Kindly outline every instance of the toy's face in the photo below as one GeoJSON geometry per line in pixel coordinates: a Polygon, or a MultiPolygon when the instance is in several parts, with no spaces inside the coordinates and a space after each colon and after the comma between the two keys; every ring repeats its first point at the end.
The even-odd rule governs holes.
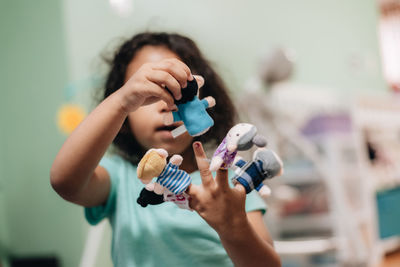
{"type": "Polygon", "coordinates": [[[240,139],[251,130],[254,126],[250,124],[244,123],[240,123],[231,128],[227,135],[227,140],[226,138],[227,143],[227,147],[228,151],[232,152],[236,150],[240,139]]]}

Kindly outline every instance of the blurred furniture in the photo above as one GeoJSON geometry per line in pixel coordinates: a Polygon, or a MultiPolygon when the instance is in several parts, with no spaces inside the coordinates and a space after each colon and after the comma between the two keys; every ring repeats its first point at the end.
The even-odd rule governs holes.
{"type": "MultiPolygon", "coordinates": [[[[105,219],[98,224],[94,226],[90,226],[88,232],[84,248],[79,266],[80,267],[94,267],[99,266],[99,256],[101,252],[101,245],[104,241],[105,236],[105,232],[107,228],[108,221],[105,219]]],[[[110,242],[112,241],[106,238],[106,242],[112,243],[110,242]]],[[[107,263],[103,263],[102,262],[103,266],[107,266],[107,263]]],[[[109,250],[107,253],[111,253],[109,250]]]]}
{"type": "Polygon", "coordinates": [[[259,132],[267,136],[269,146],[283,158],[285,172],[283,177],[266,182],[272,187],[273,197],[267,200],[269,206],[266,221],[275,239],[278,253],[282,256],[284,265],[291,266],[343,266],[366,266],[370,260],[368,249],[363,231],[363,220],[368,213],[362,202],[362,194],[360,189],[361,177],[359,172],[356,154],[357,148],[354,141],[355,137],[352,128],[349,99],[340,98],[327,88],[313,88],[309,86],[295,85],[284,81],[289,78],[293,70],[293,58],[286,48],[274,49],[261,59],[259,68],[247,84],[245,90],[237,97],[239,109],[247,112],[245,119],[255,124],[259,132]]]}
{"type": "Polygon", "coordinates": [[[400,31],[400,1],[396,0],[378,0],[380,10],[379,31],[380,43],[382,62],[382,67],[385,80],[390,88],[395,91],[400,92],[400,37],[399,39],[400,31]]]}
{"type": "Polygon", "coordinates": [[[240,104],[248,110],[248,120],[255,124],[267,138],[271,147],[283,158],[285,172],[282,177],[267,182],[273,191],[273,197],[267,200],[269,207],[266,220],[276,241],[276,247],[284,261],[297,255],[298,259],[308,257],[302,264],[298,261],[296,266],[326,266],[320,263],[328,261],[333,266],[366,264],[370,261],[368,249],[363,231],[363,223],[365,208],[362,204],[360,185],[361,181],[356,154],[357,147],[354,141],[350,109],[348,103],[328,91],[317,88],[306,88],[285,83],[276,84],[269,90],[253,90],[240,95],[240,104]]]}
{"type": "Polygon", "coordinates": [[[376,264],[380,262],[384,254],[400,247],[400,226],[399,222],[400,214],[400,206],[398,203],[400,196],[399,188],[400,184],[400,167],[398,163],[400,160],[400,99],[395,95],[366,97],[359,100],[355,106],[353,112],[353,117],[357,138],[358,156],[363,179],[362,188],[364,202],[368,208],[365,218],[368,223],[366,230],[368,237],[373,263],[376,264]]]}

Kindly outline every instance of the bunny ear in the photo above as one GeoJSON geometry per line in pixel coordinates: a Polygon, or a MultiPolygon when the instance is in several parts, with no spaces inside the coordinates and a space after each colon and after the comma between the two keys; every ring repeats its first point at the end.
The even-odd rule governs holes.
{"type": "Polygon", "coordinates": [[[258,134],[253,137],[252,142],[258,147],[263,147],[267,146],[267,142],[265,138],[261,135],[258,134]]]}

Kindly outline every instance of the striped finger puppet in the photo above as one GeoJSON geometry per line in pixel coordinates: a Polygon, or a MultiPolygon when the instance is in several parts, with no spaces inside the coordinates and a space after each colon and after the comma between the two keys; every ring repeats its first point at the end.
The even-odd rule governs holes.
{"type": "Polygon", "coordinates": [[[174,194],[177,195],[183,193],[188,187],[191,183],[192,179],[188,173],[178,168],[178,165],[172,164],[170,161],[165,167],[161,174],[157,177],[156,183],[158,183],[166,188],[174,194]]]}

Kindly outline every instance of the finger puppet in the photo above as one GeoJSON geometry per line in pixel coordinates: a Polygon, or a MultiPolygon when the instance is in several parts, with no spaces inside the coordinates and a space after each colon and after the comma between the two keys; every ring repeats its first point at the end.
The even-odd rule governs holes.
{"type": "Polygon", "coordinates": [[[258,134],[257,133],[257,129],[254,125],[246,123],[239,123],[232,127],[229,131],[226,136],[216,150],[212,158],[210,165],[210,170],[215,171],[219,169],[226,169],[232,166],[237,153],[237,151],[242,151],[250,149],[254,144],[258,147],[264,147],[267,143],[264,137],[258,134]]]}
{"type": "Polygon", "coordinates": [[[171,201],[175,203],[180,207],[184,206],[184,200],[187,200],[187,208],[189,196],[183,193],[191,183],[191,178],[188,173],[179,169],[179,167],[184,159],[179,155],[173,155],[168,163],[167,162],[168,152],[163,149],[149,149],[138,164],[137,173],[138,178],[146,185],[142,190],[136,202],[145,208],[148,204],[153,205],[161,204],[165,201],[171,201]],[[152,179],[157,176],[157,180],[152,184],[152,179]],[[171,193],[174,196],[170,196],[171,193]]]}
{"type": "Polygon", "coordinates": [[[179,208],[191,210],[192,212],[192,210],[189,206],[189,195],[185,192],[180,193],[182,194],[175,194],[170,191],[167,189],[165,189],[164,192],[164,199],[165,201],[169,201],[175,203],[179,208]]]}
{"type": "Polygon", "coordinates": [[[175,100],[175,105],[177,106],[177,110],[174,111],[165,115],[164,122],[166,125],[170,125],[174,122],[182,121],[183,125],[180,126],[172,131],[171,132],[174,138],[182,134],[187,130],[191,136],[198,136],[203,134],[209,130],[213,126],[214,122],[213,120],[207,112],[206,109],[215,106],[215,99],[210,96],[200,100],[197,95],[198,91],[198,85],[195,79],[187,82],[187,87],[181,90],[182,96],[181,100],[175,100]]]}
{"type": "Polygon", "coordinates": [[[250,193],[254,188],[259,192],[261,196],[266,197],[270,195],[271,191],[267,186],[263,184],[263,181],[281,175],[283,172],[283,164],[280,158],[271,150],[263,148],[260,148],[255,151],[253,155],[253,159],[249,162],[247,162],[240,158],[235,162],[235,166],[239,167],[235,171],[235,175],[232,179],[233,183],[236,184],[240,183],[246,189],[246,193],[250,193]]]}
{"type": "Polygon", "coordinates": [[[146,207],[148,205],[156,205],[160,204],[164,202],[164,198],[163,194],[156,194],[154,191],[154,183],[148,183],[141,191],[139,196],[137,200],[137,203],[141,205],[142,207],[146,207]]]}

